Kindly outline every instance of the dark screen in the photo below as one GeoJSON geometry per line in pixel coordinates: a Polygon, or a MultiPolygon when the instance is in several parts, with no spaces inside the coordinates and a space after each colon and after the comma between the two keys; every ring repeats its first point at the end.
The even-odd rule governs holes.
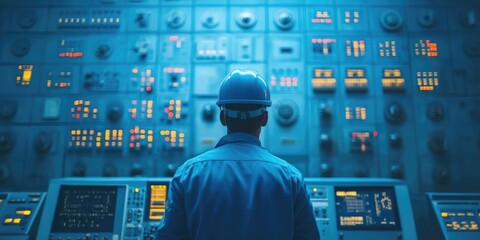
{"type": "Polygon", "coordinates": [[[400,230],[400,222],[398,216],[397,203],[393,187],[337,187],[335,190],[335,197],[338,229],[343,230],[359,230],[363,229],[368,230],[400,230]]]}
{"type": "Polygon", "coordinates": [[[61,186],[59,193],[51,232],[113,232],[116,205],[118,189],[117,187],[105,186],[61,186]]]}

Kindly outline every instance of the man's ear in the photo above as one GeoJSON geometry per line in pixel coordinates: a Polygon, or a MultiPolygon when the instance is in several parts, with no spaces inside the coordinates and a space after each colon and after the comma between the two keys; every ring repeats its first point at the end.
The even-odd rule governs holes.
{"type": "Polygon", "coordinates": [[[262,127],[266,126],[266,125],[268,121],[268,113],[266,110],[261,116],[261,125],[262,127]]]}
{"type": "Polygon", "coordinates": [[[226,126],[226,117],[224,113],[224,110],[221,110],[220,112],[219,119],[220,117],[220,121],[223,126],[226,126]]]}

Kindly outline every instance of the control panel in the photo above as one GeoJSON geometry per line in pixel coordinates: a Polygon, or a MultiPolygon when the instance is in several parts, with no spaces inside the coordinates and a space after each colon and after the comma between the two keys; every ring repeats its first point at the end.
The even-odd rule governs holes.
{"type": "MultiPolygon", "coordinates": [[[[377,0],[217,0],[2,0],[0,4],[0,71],[2,75],[0,91],[0,190],[45,191],[51,179],[66,177],[170,177],[184,161],[213,148],[226,131],[218,119],[220,109],[215,105],[220,82],[233,69],[254,69],[265,78],[270,88],[273,104],[269,111],[269,119],[260,136],[263,148],[291,163],[307,177],[392,178],[404,181],[409,186],[417,224],[427,213],[424,204],[426,192],[478,192],[480,144],[480,0],[403,0],[399,1],[377,0]]],[[[417,226],[420,237],[427,235],[425,228],[417,226]]]]}
{"type": "Polygon", "coordinates": [[[310,194],[315,216],[321,239],[356,240],[383,239],[388,240],[417,239],[415,224],[410,200],[408,187],[403,182],[389,179],[377,179],[373,178],[360,180],[361,179],[343,178],[307,178],[306,181],[307,188],[310,194]]]}
{"type": "Polygon", "coordinates": [[[49,187],[45,208],[50,210],[43,212],[37,239],[49,239],[53,240],[68,239],[137,240],[149,239],[154,240],[157,227],[165,212],[166,202],[170,179],[160,178],[65,178],[52,180],[49,187]]]}
{"type": "Polygon", "coordinates": [[[0,239],[7,240],[24,240],[35,239],[37,232],[42,210],[45,200],[46,193],[42,192],[0,192],[0,239]]]}
{"type": "Polygon", "coordinates": [[[430,226],[432,235],[428,237],[432,239],[441,239],[445,240],[452,239],[476,239],[480,238],[479,223],[480,225],[480,194],[476,193],[435,193],[431,192],[426,194],[431,212],[430,216],[436,220],[430,226]]]}

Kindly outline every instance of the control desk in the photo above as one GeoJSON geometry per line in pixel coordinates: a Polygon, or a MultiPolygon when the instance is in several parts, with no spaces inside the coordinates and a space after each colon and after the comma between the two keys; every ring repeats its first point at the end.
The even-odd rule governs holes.
{"type": "MultiPolygon", "coordinates": [[[[50,209],[43,213],[37,238],[39,240],[81,239],[124,240],[156,239],[155,232],[164,214],[170,178],[65,178],[52,180],[49,187],[45,209],[50,209]]],[[[361,179],[339,178],[323,179],[311,178],[306,180],[307,188],[310,193],[318,228],[322,239],[354,240],[368,240],[377,239],[386,240],[417,239],[416,232],[407,185],[399,181],[387,179],[361,179]]]]}
{"type": "Polygon", "coordinates": [[[430,204],[431,209],[433,213],[432,219],[437,219],[428,225],[434,229],[429,230],[435,236],[429,236],[429,239],[447,240],[452,239],[480,239],[479,223],[480,223],[480,193],[427,193],[427,198],[430,204]]]}

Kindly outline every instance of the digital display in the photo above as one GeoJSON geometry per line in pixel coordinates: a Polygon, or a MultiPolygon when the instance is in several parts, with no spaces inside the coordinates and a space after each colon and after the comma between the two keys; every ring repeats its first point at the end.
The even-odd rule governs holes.
{"type": "Polygon", "coordinates": [[[338,230],[400,230],[401,228],[398,214],[396,197],[393,187],[337,187],[335,190],[335,198],[337,221],[338,230]]]}
{"type": "Polygon", "coordinates": [[[32,77],[33,71],[33,65],[18,65],[18,72],[16,76],[16,83],[17,85],[26,86],[30,85],[32,77]]]}
{"type": "Polygon", "coordinates": [[[312,88],[314,92],[334,92],[336,87],[336,79],[334,75],[334,70],[331,68],[317,68],[313,69],[313,77],[311,81],[312,88]]]}
{"type": "Polygon", "coordinates": [[[149,202],[147,208],[148,216],[147,213],[148,219],[149,220],[158,220],[156,221],[162,220],[163,217],[165,213],[167,197],[168,185],[166,184],[154,183],[156,184],[150,184],[148,190],[149,202]]]}
{"type": "Polygon", "coordinates": [[[474,209],[445,209],[441,211],[441,216],[444,222],[445,228],[449,231],[479,231],[478,225],[480,221],[479,216],[480,218],[480,211],[477,215],[474,209]]]}
{"type": "Polygon", "coordinates": [[[385,69],[383,70],[382,83],[382,87],[384,92],[404,92],[405,90],[405,79],[402,75],[402,70],[393,68],[391,69],[385,69]]]}
{"type": "Polygon", "coordinates": [[[118,193],[118,187],[106,186],[61,186],[58,197],[56,209],[54,215],[51,232],[86,232],[106,232],[111,233],[114,229],[115,212],[116,208],[118,193]]]}
{"type": "Polygon", "coordinates": [[[415,54],[417,56],[434,57],[438,57],[438,45],[437,43],[430,40],[420,40],[414,44],[415,54]]]}

